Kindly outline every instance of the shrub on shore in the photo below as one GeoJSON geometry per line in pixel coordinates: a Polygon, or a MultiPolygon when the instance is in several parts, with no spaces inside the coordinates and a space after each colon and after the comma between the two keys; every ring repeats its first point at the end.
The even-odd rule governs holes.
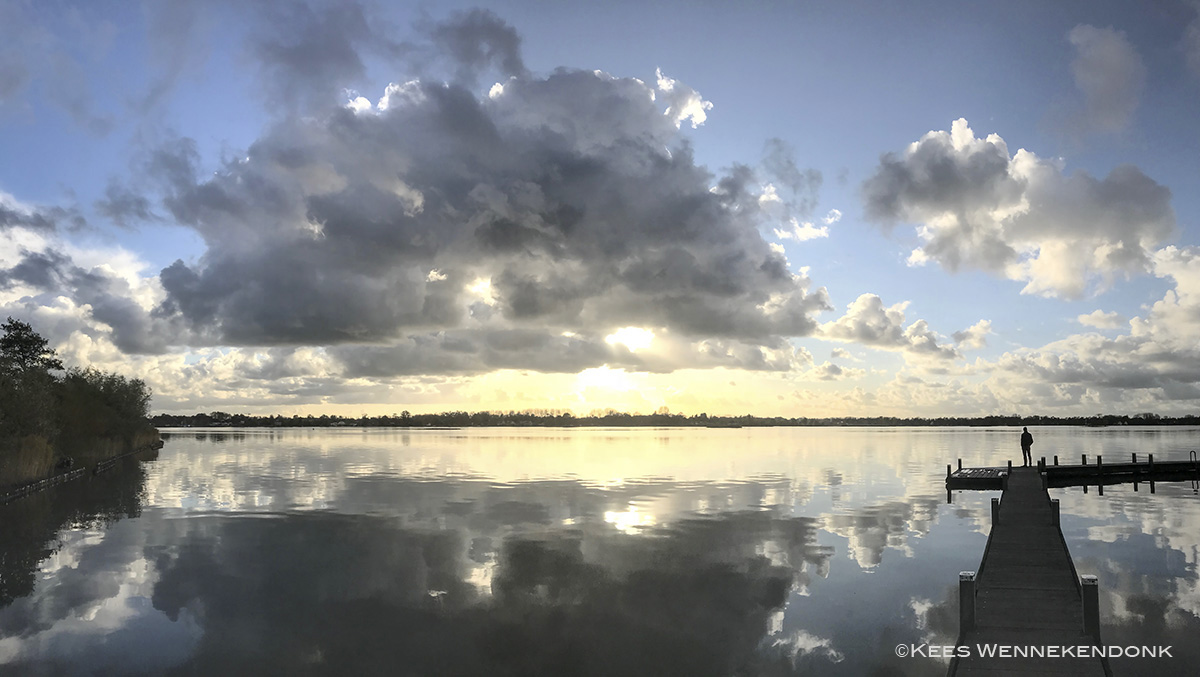
{"type": "Polygon", "coordinates": [[[36,480],[51,475],[60,459],[70,457],[78,464],[89,464],[156,441],[159,433],[148,422],[150,391],[144,382],[91,368],[71,368],[65,370],[46,341],[27,324],[11,318],[0,326],[4,333],[0,338],[0,487],[36,480]]]}

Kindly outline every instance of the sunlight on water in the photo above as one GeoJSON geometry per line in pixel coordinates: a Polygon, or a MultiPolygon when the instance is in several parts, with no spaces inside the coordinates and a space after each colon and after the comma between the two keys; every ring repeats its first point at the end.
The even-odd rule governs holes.
{"type": "MultiPolygon", "coordinates": [[[[1012,429],[851,428],[761,429],[174,430],[157,459],[4,506],[0,671],[134,673],[387,673],[400,660],[412,674],[860,674],[895,668],[906,674],[943,674],[944,661],[899,658],[891,651],[898,642],[953,643],[957,630],[957,572],[977,568],[990,525],[990,492],[957,492],[948,505],[943,483],[947,464],[1001,465],[1020,456],[1012,429]]],[[[1107,487],[1103,497],[1077,489],[1053,490],[1062,501],[1064,534],[1080,572],[1100,575],[1106,641],[1189,645],[1200,627],[1197,551],[1200,545],[1200,499],[1185,482],[1155,488],[1107,487]]],[[[1127,457],[1133,451],[1182,460],[1197,441],[1196,429],[1076,429],[1039,430],[1034,455],[1127,457]]],[[[1181,662],[1154,665],[1158,674],[1186,674],[1181,662]]]]}

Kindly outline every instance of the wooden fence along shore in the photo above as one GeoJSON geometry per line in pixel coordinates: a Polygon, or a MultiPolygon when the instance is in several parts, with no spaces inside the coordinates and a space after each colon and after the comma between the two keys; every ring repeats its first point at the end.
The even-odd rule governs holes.
{"type": "Polygon", "coordinates": [[[4,505],[18,499],[54,486],[88,475],[96,475],[109,471],[119,462],[129,457],[154,449],[161,449],[164,443],[160,440],[150,445],[141,447],[117,456],[101,460],[94,465],[90,470],[85,467],[77,468],[21,486],[0,495],[0,505],[4,505]]]}
{"type": "Polygon", "coordinates": [[[1096,485],[1102,495],[1105,484],[1148,483],[1153,493],[1157,481],[1190,481],[1200,487],[1200,465],[1193,450],[1189,461],[1155,462],[1152,454],[1141,461],[1133,453],[1129,462],[1105,464],[1101,455],[1090,465],[1086,454],[1078,466],[1061,466],[1056,455],[1049,464],[1044,457],[1032,467],[963,468],[959,459],[957,471],[947,465],[946,487],[949,499],[954,489],[1003,490],[1002,497],[991,499],[992,526],[978,571],[960,572],[960,631],[948,675],[1043,674],[1112,675],[1101,644],[1098,581],[1095,576],[1079,576],[1060,529],[1059,500],[1049,498],[1049,487],[1096,485]],[[985,647],[1021,648],[1019,653],[985,655],[985,647]]]}

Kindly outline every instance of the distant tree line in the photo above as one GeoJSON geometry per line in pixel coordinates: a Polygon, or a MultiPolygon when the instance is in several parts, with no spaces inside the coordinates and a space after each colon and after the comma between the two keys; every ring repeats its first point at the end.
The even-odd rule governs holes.
{"type": "Polygon", "coordinates": [[[151,392],[144,382],[91,368],[65,367],[48,344],[29,324],[9,317],[0,327],[0,487],[41,478],[51,474],[58,464],[92,462],[153,441],[158,436],[147,421],[151,392]]]}
{"type": "Polygon", "coordinates": [[[1114,414],[1071,417],[1000,415],[976,417],[830,417],[826,418],[737,416],[683,415],[662,409],[652,414],[631,414],[613,410],[595,411],[585,416],[575,416],[569,411],[537,409],[521,411],[485,411],[477,412],[455,411],[427,414],[412,414],[407,411],[392,415],[351,417],[332,415],[254,415],[217,411],[187,415],[157,414],[150,421],[161,427],[492,427],[508,426],[577,427],[591,426],[734,427],[802,426],[1109,426],[1134,425],[1200,425],[1200,415],[1169,417],[1146,413],[1131,416],[1114,414]]]}

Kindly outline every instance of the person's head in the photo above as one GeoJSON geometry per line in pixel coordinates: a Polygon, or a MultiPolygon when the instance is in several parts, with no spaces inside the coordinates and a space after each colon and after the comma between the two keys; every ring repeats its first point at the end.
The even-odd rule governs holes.
{"type": "Polygon", "coordinates": [[[1026,432],[1028,432],[1028,428],[1027,427],[1023,427],[1023,431],[1026,432]]]}

